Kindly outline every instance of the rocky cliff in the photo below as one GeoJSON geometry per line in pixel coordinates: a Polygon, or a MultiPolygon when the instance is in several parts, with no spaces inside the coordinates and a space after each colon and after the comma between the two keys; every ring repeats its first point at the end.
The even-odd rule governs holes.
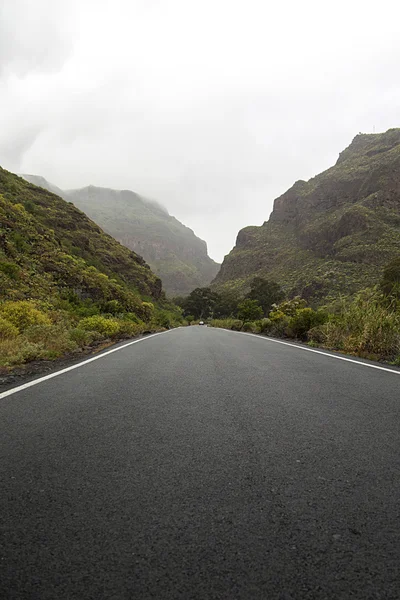
{"type": "Polygon", "coordinates": [[[378,282],[384,265],[400,254],[400,129],[393,129],[381,134],[359,134],[340,155],[336,165],[308,181],[297,181],[292,188],[276,199],[269,220],[260,227],[247,227],[239,232],[235,247],[225,259],[214,282],[215,286],[247,288],[252,278],[257,275],[273,279],[281,283],[288,293],[301,293],[306,297],[317,300],[353,293],[361,288],[378,282]]]}

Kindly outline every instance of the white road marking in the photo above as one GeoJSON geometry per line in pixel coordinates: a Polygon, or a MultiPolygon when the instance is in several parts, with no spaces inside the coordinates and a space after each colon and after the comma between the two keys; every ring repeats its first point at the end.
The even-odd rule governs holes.
{"type": "Polygon", "coordinates": [[[0,400],[18,392],[63,374],[78,368],[116,352],[134,344],[145,341],[156,336],[168,333],[174,329],[149,335],[140,339],[129,342],[123,345],[104,352],[89,359],[87,359],[79,363],[34,380],[11,389],[4,392],[0,393],[0,400]]]}
{"type": "Polygon", "coordinates": [[[331,354],[328,352],[323,351],[312,348],[306,347],[276,339],[261,335],[244,332],[240,332],[234,331],[227,329],[219,328],[232,333],[236,333],[257,338],[261,340],[268,341],[292,347],[301,350],[315,353],[335,359],[353,363],[366,367],[388,372],[395,374],[400,375],[400,370],[397,370],[376,365],[360,361],[342,356],[331,354]]]}

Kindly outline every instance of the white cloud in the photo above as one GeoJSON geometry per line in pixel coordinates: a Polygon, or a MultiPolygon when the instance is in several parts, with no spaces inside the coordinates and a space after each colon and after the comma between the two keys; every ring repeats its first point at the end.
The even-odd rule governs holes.
{"type": "Polygon", "coordinates": [[[64,188],[90,184],[130,188],[158,199],[209,243],[210,254],[219,260],[232,246],[239,228],[267,220],[273,199],[299,178],[306,179],[332,164],[358,131],[382,130],[399,125],[400,85],[397,75],[400,46],[397,23],[400,12],[395,1],[384,0],[379,4],[354,0],[321,3],[316,1],[273,3],[262,0],[154,0],[44,1],[3,0],[0,31],[0,129],[0,163],[8,168],[42,175],[64,188]]]}

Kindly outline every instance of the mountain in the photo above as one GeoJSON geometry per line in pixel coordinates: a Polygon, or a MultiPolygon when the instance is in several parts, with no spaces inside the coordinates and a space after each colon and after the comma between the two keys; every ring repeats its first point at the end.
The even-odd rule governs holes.
{"type": "Polygon", "coordinates": [[[341,294],[351,294],[364,287],[376,284],[382,275],[383,266],[400,254],[400,129],[390,129],[386,133],[357,135],[349,146],[340,155],[334,166],[308,181],[298,181],[286,192],[275,200],[273,210],[268,221],[261,226],[247,227],[240,231],[234,248],[225,259],[213,283],[214,287],[235,288],[246,291],[255,275],[273,279],[280,283],[289,294],[302,294],[305,298],[316,301],[337,297],[341,294]]]}
{"type": "MultiPolygon", "coordinates": [[[[167,210],[157,203],[128,190],[116,190],[91,186],[80,189],[58,192],[65,199],[72,202],[119,242],[141,255],[161,279],[165,290],[170,296],[187,294],[195,288],[208,285],[215,276],[220,266],[208,256],[206,243],[195,235],[193,231],[169,214],[167,210]]],[[[42,178],[30,175],[22,175],[26,180],[36,183],[52,191],[57,187],[42,178]]]]}
{"type": "Polygon", "coordinates": [[[90,301],[101,304],[111,300],[118,301],[123,308],[141,316],[143,299],[157,300],[162,298],[161,282],[140,256],[122,245],[105,233],[81,211],[72,204],[52,193],[0,168],[0,300],[22,300],[31,299],[51,303],[63,301],[90,301]]]}

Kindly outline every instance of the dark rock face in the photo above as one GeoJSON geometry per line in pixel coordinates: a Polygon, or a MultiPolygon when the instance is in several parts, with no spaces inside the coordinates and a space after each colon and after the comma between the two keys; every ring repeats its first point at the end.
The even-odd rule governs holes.
{"type": "MultiPolygon", "coordinates": [[[[80,189],[61,192],[63,198],[72,202],[119,242],[144,258],[153,270],[162,280],[163,288],[170,296],[187,294],[195,288],[208,285],[216,275],[219,267],[208,255],[206,243],[197,237],[194,232],[168,213],[166,209],[157,203],[128,190],[117,190],[90,186],[80,189]]],[[[41,186],[51,190],[56,187],[41,178],[36,177],[41,186]]],[[[33,176],[23,176],[30,181],[33,176]]]]}
{"type": "Polygon", "coordinates": [[[233,286],[246,288],[255,275],[276,279],[289,291],[294,290],[300,294],[303,288],[313,298],[320,299],[344,293],[352,293],[365,286],[375,284],[380,278],[383,266],[400,253],[400,129],[392,129],[382,134],[359,134],[340,155],[336,165],[307,182],[298,181],[274,202],[274,208],[269,220],[260,227],[249,227],[239,232],[236,246],[226,258],[214,282],[216,286],[233,286]]]}

